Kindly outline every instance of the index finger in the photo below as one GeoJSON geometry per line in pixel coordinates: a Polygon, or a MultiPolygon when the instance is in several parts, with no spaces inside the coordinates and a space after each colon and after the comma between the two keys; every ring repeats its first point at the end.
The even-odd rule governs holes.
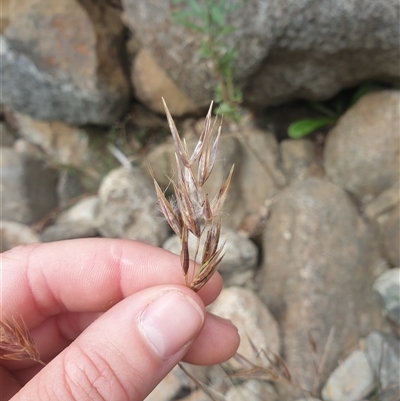
{"type": "MultiPolygon", "coordinates": [[[[100,312],[106,310],[127,296],[148,287],[165,284],[183,284],[183,278],[179,257],[165,250],[135,241],[128,240],[96,238],[92,239],[82,239],[30,245],[15,248],[1,255],[1,294],[2,311],[8,316],[22,316],[29,327],[35,327],[50,316],[65,312],[100,312]]],[[[211,303],[218,295],[222,287],[222,279],[217,273],[198,293],[205,304],[211,303]]]]}

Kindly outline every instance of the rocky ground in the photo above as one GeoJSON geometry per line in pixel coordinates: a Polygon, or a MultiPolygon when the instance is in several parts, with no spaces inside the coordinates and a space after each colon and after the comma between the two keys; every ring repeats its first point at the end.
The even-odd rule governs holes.
{"type": "MultiPolygon", "coordinates": [[[[214,392],[214,399],[259,401],[298,400],[349,401],[400,400],[400,254],[399,250],[400,200],[399,166],[400,160],[400,93],[392,84],[399,80],[396,11],[397,5],[391,1],[372,3],[358,16],[359,8],[337,5],[332,9],[323,1],[302,6],[294,1],[269,1],[269,13],[260,13],[263,2],[255,1],[237,18],[239,30],[229,38],[241,53],[236,73],[244,94],[242,117],[238,125],[224,120],[218,159],[207,188],[210,194],[217,191],[232,164],[236,165],[224,211],[222,241],[226,241],[226,255],[220,268],[226,286],[218,300],[210,307],[212,312],[234,321],[241,336],[240,356],[219,367],[186,367],[197,380],[209,387],[195,389],[194,383],[177,367],[146,400],[208,400],[207,392],[214,392]],[[294,99],[325,100],[341,90],[369,79],[385,83],[390,88],[367,94],[340,116],[335,124],[304,139],[290,139],[284,134],[292,116],[302,115],[302,104],[288,102],[294,99]],[[336,32],[338,20],[343,27],[353,27],[347,41],[336,32]],[[385,21],[374,31],[368,30],[369,21],[385,21]]],[[[172,25],[166,16],[168,9],[151,1],[89,1],[9,0],[0,39],[3,81],[1,120],[1,194],[2,204],[1,251],[21,244],[97,236],[140,240],[179,253],[179,242],[158,213],[155,191],[146,166],[151,165],[158,182],[166,188],[173,173],[173,146],[161,108],[161,96],[165,97],[173,115],[177,118],[178,129],[190,146],[197,141],[203,121],[199,116],[212,97],[212,78],[203,60],[199,60],[190,45],[199,39],[172,25]]]]}

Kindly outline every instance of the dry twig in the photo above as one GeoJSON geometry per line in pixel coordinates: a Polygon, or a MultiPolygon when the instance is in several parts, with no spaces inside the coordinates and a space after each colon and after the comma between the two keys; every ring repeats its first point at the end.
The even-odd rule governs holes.
{"type": "Polygon", "coordinates": [[[2,320],[0,320],[0,359],[19,361],[30,359],[35,361],[44,365],[44,363],[40,358],[39,352],[35,345],[27,327],[21,316],[21,325],[19,325],[14,317],[9,321],[4,315],[2,320]]]}
{"type": "Polygon", "coordinates": [[[212,400],[215,401],[227,401],[227,398],[222,394],[215,390],[211,387],[206,384],[201,382],[186,369],[185,368],[182,364],[179,364],[179,366],[188,377],[212,400]]]}
{"type": "Polygon", "coordinates": [[[218,267],[224,255],[223,246],[219,246],[222,208],[225,200],[233,172],[233,165],[226,180],[222,185],[218,193],[210,200],[203,187],[212,172],[216,157],[221,129],[220,125],[215,138],[213,134],[215,122],[211,125],[212,102],[211,104],[198,143],[190,156],[185,140],[181,140],[171,115],[163,98],[164,106],[175,147],[176,165],[177,169],[176,180],[170,179],[175,195],[173,201],[168,201],[150,169],[153,179],[160,207],[168,223],[181,241],[181,264],[186,285],[196,292],[206,284],[218,267]],[[205,241],[200,267],[188,283],[188,276],[190,257],[195,261],[199,251],[200,239],[204,235],[205,241]],[[189,248],[188,243],[189,231],[197,238],[197,246],[195,255],[189,255],[189,248]]]}

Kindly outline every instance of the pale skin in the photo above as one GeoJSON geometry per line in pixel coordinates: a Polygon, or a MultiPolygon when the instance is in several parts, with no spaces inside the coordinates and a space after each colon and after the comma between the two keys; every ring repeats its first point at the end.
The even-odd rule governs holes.
{"type": "Polygon", "coordinates": [[[216,299],[222,288],[222,280],[218,272],[197,294],[184,286],[179,257],[161,249],[135,241],[111,239],[84,239],[18,247],[1,254],[1,310],[7,317],[22,316],[28,327],[46,367],[32,361],[0,361],[0,400],[79,401],[85,400],[106,401],[142,401],[179,361],[202,365],[218,364],[233,356],[239,344],[238,332],[231,323],[206,312],[204,307],[216,299]]]}

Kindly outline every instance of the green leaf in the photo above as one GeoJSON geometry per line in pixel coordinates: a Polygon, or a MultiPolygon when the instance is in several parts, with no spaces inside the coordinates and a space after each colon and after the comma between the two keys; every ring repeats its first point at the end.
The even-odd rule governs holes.
{"type": "Polygon", "coordinates": [[[334,123],[337,119],[329,118],[310,118],[308,119],[302,119],[295,122],[289,125],[288,130],[288,136],[293,139],[298,139],[303,137],[309,134],[317,129],[328,125],[334,123]]]}
{"type": "Polygon", "coordinates": [[[220,83],[218,83],[215,88],[214,90],[214,94],[215,102],[218,103],[222,102],[223,99],[222,94],[222,87],[220,83]]]}
{"type": "Polygon", "coordinates": [[[240,1],[235,4],[231,5],[230,4],[229,11],[232,12],[233,12],[237,10],[246,5],[247,2],[248,4],[248,0],[242,0],[244,1],[240,1]]]}
{"type": "Polygon", "coordinates": [[[202,42],[200,46],[200,53],[202,57],[208,59],[212,58],[213,52],[212,54],[212,49],[210,49],[208,42],[202,42]]]}
{"type": "Polygon", "coordinates": [[[218,108],[216,112],[217,114],[231,119],[236,122],[240,122],[240,115],[239,108],[237,107],[232,106],[224,102],[223,102],[221,103],[220,103],[218,108]]]}
{"type": "Polygon", "coordinates": [[[217,110],[218,112],[218,114],[225,115],[223,114],[228,114],[232,113],[233,109],[232,108],[229,104],[222,102],[219,106],[217,110]]]}
{"type": "Polygon", "coordinates": [[[199,2],[196,0],[186,0],[188,6],[192,13],[192,15],[197,16],[201,18],[204,18],[206,15],[206,11],[201,7],[199,2]]]}
{"type": "Polygon", "coordinates": [[[222,26],[218,32],[218,36],[220,36],[228,34],[233,32],[237,29],[233,26],[224,26],[223,28],[222,26]]]}
{"type": "Polygon", "coordinates": [[[191,16],[192,16],[190,12],[186,11],[177,11],[170,14],[172,18],[176,23],[193,31],[204,33],[207,33],[206,29],[202,26],[198,24],[194,23],[190,21],[191,16]]]}
{"type": "Polygon", "coordinates": [[[225,24],[225,17],[224,10],[217,4],[212,4],[210,8],[210,13],[211,19],[213,24],[223,27],[225,24]]]}
{"type": "Polygon", "coordinates": [[[218,69],[221,74],[225,76],[229,76],[232,72],[233,62],[236,56],[236,53],[232,51],[227,51],[223,54],[222,54],[218,61],[218,69]]]}
{"type": "Polygon", "coordinates": [[[241,103],[243,99],[242,91],[240,89],[234,88],[234,91],[232,100],[237,103],[241,103]]]}

